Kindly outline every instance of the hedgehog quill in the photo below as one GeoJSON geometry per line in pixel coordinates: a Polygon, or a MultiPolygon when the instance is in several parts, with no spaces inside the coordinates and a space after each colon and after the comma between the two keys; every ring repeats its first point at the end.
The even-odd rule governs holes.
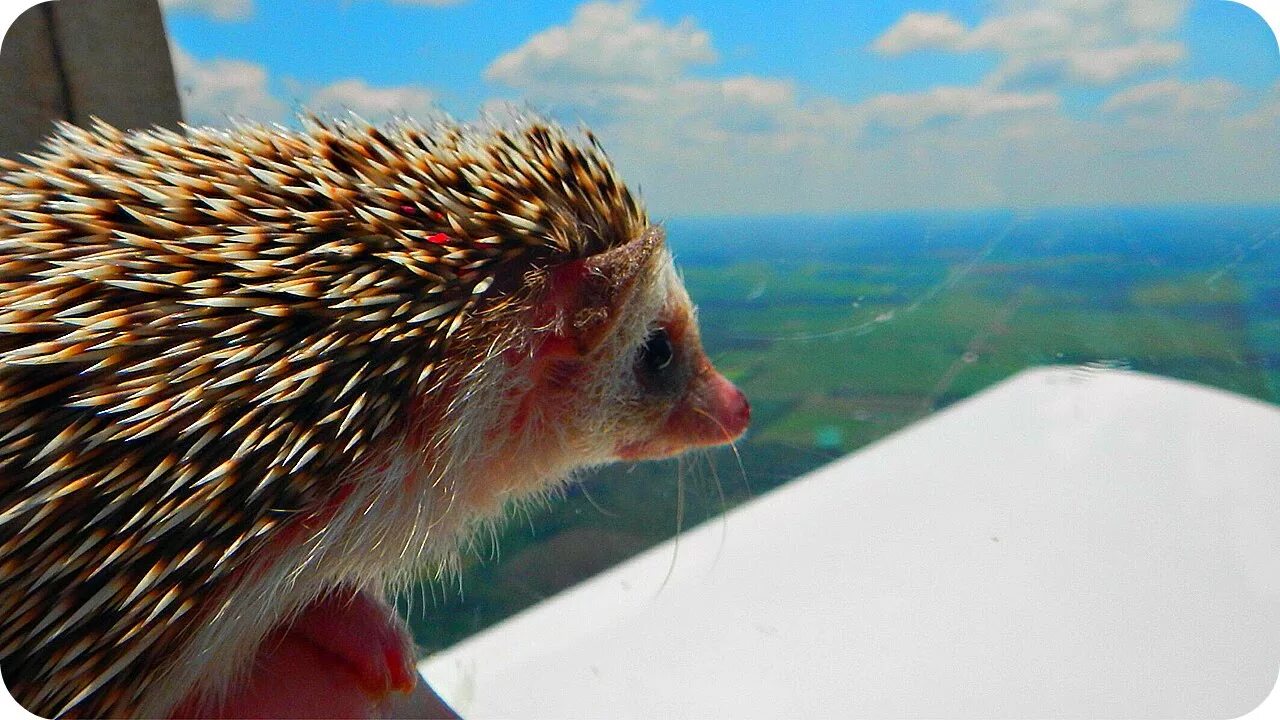
{"type": "Polygon", "coordinates": [[[367,711],[361,701],[413,688],[412,641],[383,598],[399,583],[448,564],[460,543],[514,502],[553,489],[585,465],[663,457],[736,439],[749,423],[747,399],[709,363],[665,241],[590,133],[575,135],[537,119],[505,127],[402,121],[380,128],[357,121],[308,119],[301,130],[252,126],[125,132],[100,123],[87,130],[64,124],[38,154],[0,164],[0,618],[0,671],[18,702],[44,717],[347,715],[367,711]],[[319,655],[330,676],[319,708],[268,681],[286,656],[296,670],[319,655]]]}

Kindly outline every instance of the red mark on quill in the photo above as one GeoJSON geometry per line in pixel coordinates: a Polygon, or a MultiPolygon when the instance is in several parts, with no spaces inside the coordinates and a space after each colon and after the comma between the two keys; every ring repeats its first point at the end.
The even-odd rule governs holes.
{"type": "Polygon", "coordinates": [[[433,244],[442,245],[451,241],[451,237],[446,234],[442,233],[437,233],[427,237],[426,240],[433,244]]]}

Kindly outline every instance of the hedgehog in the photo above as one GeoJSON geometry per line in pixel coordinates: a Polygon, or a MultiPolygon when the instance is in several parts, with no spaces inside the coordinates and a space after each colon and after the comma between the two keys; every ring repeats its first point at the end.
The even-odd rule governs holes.
{"type": "Polygon", "coordinates": [[[411,639],[385,599],[401,582],[448,567],[468,538],[520,501],[546,494],[589,465],[660,458],[735,440],[749,424],[744,394],[712,366],[701,346],[694,311],[658,225],[621,181],[596,137],[540,118],[477,124],[305,117],[298,128],[252,125],[125,131],[96,120],[86,129],[63,123],[35,154],[0,162],[0,618],[0,672],[18,702],[43,717],[358,715],[416,684],[411,639]]]}

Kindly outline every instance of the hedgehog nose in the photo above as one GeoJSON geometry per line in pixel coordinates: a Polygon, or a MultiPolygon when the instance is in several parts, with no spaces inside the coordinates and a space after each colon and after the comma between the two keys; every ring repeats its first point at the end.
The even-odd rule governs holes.
{"type": "Polygon", "coordinates": [[[750,419],[750,405],[744,393],[717,371],[710,382],[710,393],[713,407],[717,409],[715,413],[724,431],[732,439],[736,439],[747,429],[750,419]]]}

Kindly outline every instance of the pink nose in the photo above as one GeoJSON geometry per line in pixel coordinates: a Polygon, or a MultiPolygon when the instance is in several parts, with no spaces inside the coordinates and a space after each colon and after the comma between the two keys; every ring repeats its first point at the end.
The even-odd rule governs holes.
{"type": "Polygon", "coordinates": [[[672,410],[665,423],[647,439],[622,445],[615,451],[618,458],[629,460],[652,459],[672,456],[692,448],[714,446],[732,442],[743,434],[750,420],[750,406],[741,390],[708,365],[693,381],[695,385],[672,410]]]}
{"type": "Polygon", "coordinates": [[[746,397],[736,386],[718,373],[713,381],[713,394],[717,410],[716,415],[725,432],[733,438],[739,437],[747,428],[750,420],[750,406],[746,397]]]}

